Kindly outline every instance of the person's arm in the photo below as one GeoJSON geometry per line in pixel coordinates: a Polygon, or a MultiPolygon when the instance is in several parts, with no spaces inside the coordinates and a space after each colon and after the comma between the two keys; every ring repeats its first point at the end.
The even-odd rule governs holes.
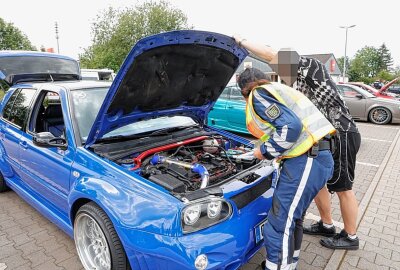
{"type": "Polygon", "coordinates": [[[255,150],[255,156],[260,159],[264,158],[270,160],[280,156],[294,145],[294,144],[298,139],[302,130],[302,125],[301,121],[295,113],[269,95],[265,90],[259,89],[253,91],[253,107],[256,113],[259,117],[273,125],[275,129],[268,140],[261,145],[260,148],[255,150]]]}
{"type": "Polygon", "coordinates": [[[238,45],[246,49],[262,59],[263,59],[269,63],[276,56],[277,52],[277,51],[270,47],[265,45],[252,42],[238,35],[234,35],[233,37],[238,45]]]}
{"type": "Polygon", "coordinates": [[[255,55],[264,60],[269,64],[273,71],[277,73],[285,83],[290,86],[297,80],[297,74],[300,55],[294,50],[289,48],[281,49],[278,51],[268,46],[253,42],[247,40],[238,35],[234,35],[233,37],[236,43],[240,46],[246,49],[255,55]]]}

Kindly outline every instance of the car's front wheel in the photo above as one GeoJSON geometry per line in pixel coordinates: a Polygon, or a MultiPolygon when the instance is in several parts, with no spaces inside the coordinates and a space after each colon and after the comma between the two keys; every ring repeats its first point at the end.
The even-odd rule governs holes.
{"type": "Polygon", "coordinates": [[[130,269],[129,264],[124,249],[111,221],[103,210],[99,206],[92,202],[84,205],[78,210],[74,223],[74,239],[78,254],[85,269],[111,270],[125,270],[130,269]]]}
{"type": "Polygon", "coordinates": [[[391,119],[392,115],[389,109],[382,107],[376,107],[378,108],[373,108],[369,113],[369,118],[372,123],[379,124],[381,125],[389,123],[391,119]]]}

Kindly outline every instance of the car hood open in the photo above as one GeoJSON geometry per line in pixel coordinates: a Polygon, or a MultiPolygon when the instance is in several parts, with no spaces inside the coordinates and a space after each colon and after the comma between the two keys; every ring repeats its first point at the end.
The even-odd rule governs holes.
{"type": "Polygon", "coordinates": [[[391,81],[387,83],[383,86],[382,87],[379,91],[381,93],[385,93],[389,88],[389,87],[395,83],[400,80],[400,77],[398,77],[396,78],[391,81]]]}
{"type": "Polygon", "coordinates": [[[246,50],[236,45],[232,38],[218,33],[190,30],[184,30],[163,33],[147,37],[137,42],[126,58],[111,86],[101,107],[86,141],[87,148],[107,133],[125,125],[142,120],[167,115],[188,115],[199,121],[203,122],[211,108],[241,63],[248,54],[246,50]]]}

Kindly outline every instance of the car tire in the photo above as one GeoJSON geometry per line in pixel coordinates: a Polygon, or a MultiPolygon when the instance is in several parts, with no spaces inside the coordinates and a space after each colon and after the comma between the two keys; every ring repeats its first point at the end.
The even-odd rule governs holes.
{"type": "Polygon", "coordinates": [[[83,205],[78,211],[74,223],[74,238],[77,251],[83,265],[87,269],[127,270],[131,269],[124,249],[111,221],[107,215],[98,205],[93,202],[83,205]]]}
{"type": "Polygon", "coordinates": [[[2,174],[0,172],[0,193],[4,192],[9,190],[9,187],[8,187],[2,174]]]}
{"type": "Polygon", "coordinates": [[[386,124],[390,122],[392,117],[392,114],[390,110],[384,107],[377,107],[370,110],[369,115],[369,119],[372,123],[380,125],[386,124]]]}

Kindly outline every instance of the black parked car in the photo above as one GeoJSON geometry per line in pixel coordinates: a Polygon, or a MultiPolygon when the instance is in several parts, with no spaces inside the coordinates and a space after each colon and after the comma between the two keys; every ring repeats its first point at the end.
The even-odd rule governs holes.
{"type": "Polygon", "coordinates": [[[395,94],[400,95],[400,85],[394,85],[390,86],[387,90],[387,92],[390,92],[395,94]]]}

